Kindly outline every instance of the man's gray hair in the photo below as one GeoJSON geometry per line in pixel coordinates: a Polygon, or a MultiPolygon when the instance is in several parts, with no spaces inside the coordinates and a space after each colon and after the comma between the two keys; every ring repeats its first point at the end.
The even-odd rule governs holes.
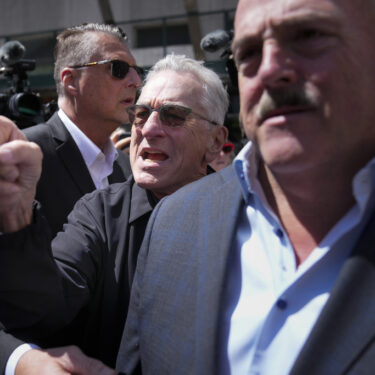
{"type": "Polygon", "coordinates": [[[203,65],[203,61],[198,61],[187,57],[183,55],[177,55],[171,54],[158,61],[150,70],[145,79],[145,84],[155,75],[160,72],[167,70],[189,73],[195,76],[197,80],[202,86],[203,96],[201,100],[206,113],[205,114],[208,119],[219,124],[224,124],[224,120],[229,104],[228,94],[221,80],[217,74],[203,65]]]}
{"type": "Polygon", "coordinates": [[[61,72],[65,67],[84,64],[92,61],[89,60],[96,54],[99,47],[97,44],[97,33],[105,33],[110,35],[117,39],[126,45],[127,38],[124,32],[119,27],[105,24],[88,23],[66,29],[57,35],[57,43],[55,47],[54,54],[55,61],[54,74],[58,96],[63,96],[64,94],[63,88],[61,82],[61,72]]]}

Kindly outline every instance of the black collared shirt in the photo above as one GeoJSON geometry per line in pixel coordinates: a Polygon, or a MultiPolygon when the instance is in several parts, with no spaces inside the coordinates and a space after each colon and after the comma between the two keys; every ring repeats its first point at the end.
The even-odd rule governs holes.
{"type": "Polygon", "coordinates": [[[22,268],[22,278],[18,278],[19,288],[25,288],[25,293],[9,293],[9,305],[18,305],[22,307],[21,315],[8,313],[4,315],[4,327],[18,327],[10,331],[27,342],[35,342],[44,347],[59,346],[71,344],[77,345],[88,355],[99,359],[114,368],[117,353],[128,309],[131,285],[135,270],[138,253],[150,215],[157,201],[153,195],[135,184],[134,180],[131,176],[126,182],[114,184],[86,195],[78,201],[62,230],[51,243],[47,233],[48,225],[38,205],[35,210],[35,222],[21,233],[2,236],[2,247],[12,249],[22,249],[23,254],[18,259],[25,259],[26,264],[15,265],[13,272],[17,273],[17,267],[22,268]],[[40,275],[36,277],[35,270],[39,270],[40,275]],[[51,245],[54,262],[50,255],[51,245]],[[25,294],[28,298],[25,303],[25,294]]]}

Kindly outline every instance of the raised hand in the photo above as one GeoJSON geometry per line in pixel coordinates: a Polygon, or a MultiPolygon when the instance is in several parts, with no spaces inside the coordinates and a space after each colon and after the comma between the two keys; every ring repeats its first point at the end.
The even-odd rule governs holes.
{"type": "Polygon", "coordinates": [[[30,223],[32,218],[32,206],[35,195],[36,186],[41,173],[42,152],[37,144],[27,141],[23,134],[12,121],[3,116],[0,116],[0,232],[13,232],[21,229],[30,223]]]}

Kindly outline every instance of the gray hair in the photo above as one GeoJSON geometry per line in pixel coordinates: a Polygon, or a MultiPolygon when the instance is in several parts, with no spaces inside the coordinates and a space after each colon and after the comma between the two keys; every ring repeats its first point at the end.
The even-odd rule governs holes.
{"type": "Polygon", "coordinates": [[[57,35],[57,43],[54,52],[55,63],[54,72],[54,80],[55,78],[57,92],[59,96],[63,96],[64,94],[63,88],[61,82],[61,72],[65,67],[84,64],[91,61],[90,60],[96,53],[98,49],[97,41],[97,33],[105,33],[110,35],[117,39],[126,45],[127,38],[124,32],[119,27],[105,24],[88,23],[66,29],[57,35]]]}
{"type": "Polygon", "coordinates": [[[202,106],[205,110],[208,119],[219,124],[224,124],[225,115],[228,109],[229,103],[228,93],[225,89],[223,84],[218,75],[210,69],[205,67],[202,61],[198,61],[187,57],[183,55],[177,55],[171,54],[158,61],[149,71],[145,79],[144,85],[158,73],[167,70],[189,73],[195,76],[202,85],[202,89],[203,93],[202,98],[202,106]]]}

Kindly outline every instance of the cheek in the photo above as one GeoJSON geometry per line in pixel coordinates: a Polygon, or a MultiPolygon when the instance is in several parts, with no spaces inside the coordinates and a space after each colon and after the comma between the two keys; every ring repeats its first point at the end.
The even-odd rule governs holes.
{"type": "Polygon", "coordinates": [[[223,159],[228,163],[229,163],[231,154],[229,152],[228,154],[224,154],[223,159]]]}
{"type": "Polygon", "coordinates": [[[261,96],[261,88],[259,84],[257,86],[257,79],[253,78],[251,79],[240,75],[239,80],[240,102],[240,119],[244,128],[246,134],[249,139],[253,139],[255,130],[255,108],[259,101],[261,96]]]}
{"type": "Polygon", "coordinates": [[[133,164],[135,163],[139,146],[139,142],[140,138],[137,134],[133,127],[131,137],[131,142],[129,147],[129,151],[130,161],[133,169],[133,164]]]}

